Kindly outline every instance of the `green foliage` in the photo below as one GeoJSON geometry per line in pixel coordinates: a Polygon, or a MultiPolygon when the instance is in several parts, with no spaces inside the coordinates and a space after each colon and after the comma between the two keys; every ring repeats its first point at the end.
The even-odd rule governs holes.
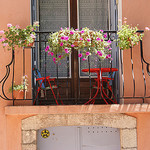
{"type": "Polygon", "coordinates": [[[15,47],[15,46],[22,47],[27,47],[28,44],[34,42],[35,34],[35,32],[34,32],[39,25],[38,26],[38,22],[35,22],[33,26],[31,25],[27,26],[26,28],[22,29],[17,25],[15,26],[10,25],[12,24],[7,24],[8,30],[4,31],[6,30],[1,30],[1,34],[2,34],[4,35],[0,35],[0,41],[2,42],[3,46],[3,47],[7,47],[8,51],[9,50],[12,48],[14,51],[15,47]]]}
{"type": "Polygon", "coordinates": [[[137,33],[138,29],[138,27],[137,26],[133,27],[132,27],[126,23],[126,20],[122,26],[121,27],[121,31],[120,29],[117,33],[118,37],[117,42],[118,42],[118,46],[119,46],[121,50],[128,49],[138,44],[139,41],[143,39],[141,38],[145,35],[143,34],[137,33]]]}

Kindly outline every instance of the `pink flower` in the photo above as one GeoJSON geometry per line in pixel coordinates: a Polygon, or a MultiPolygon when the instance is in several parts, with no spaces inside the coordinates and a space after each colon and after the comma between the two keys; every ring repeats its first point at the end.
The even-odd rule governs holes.
{"type": "Polygon", "coordinates": [[[70,34],[74,34],[74,32],[72,31],[70,31],[70,34]]]}
{"type": "Polygon", "coordinates": [[[148,31],[150,30],[150,28],[149,27],[145,27],[145,30],[148,31]]]}
{"type": "Polygon", "coordinates": [[[7,24],[7,27],[12,27],[12,24],[7,24]]]}
{"type": "Polygon", "coordinates": [[[101,56],[103,55],[101,51],[97,51],[97,53],[100,57],[101,56]]]}
{"type": "Polygon", "coordinates": [[[78,38],[82,41],[84,39],[82,38],[78,38]]]}
{"type": "Polygon", "coordinates": [[[82,55],[81,52],[79,55],[78,53],[78,57],[80,57],[81,59],[82,55]]]}
{"type": "Polygon", "coordinates": [[[60,46],[63,46],[63,42],[62,43],[61,41],[60,46]]]}
{"type": "Polygon", "coordinates": [[[5,38],[1,38],[0,41],[1,42],[5,41],[6,39],[5,38]]]}
{"type": "Polygon", "coordinates": [[[75,31],[78,31],[80,29],[75,29],[75,31]]]}
{"type": "Polygon", "coordinates": [[[62,35],[61,40],[64,40],[64,36],[63,37],[62,35]]]}
{"type": "Polygon", "coordinates": [[[48,55],[52,54],[50,53],[52,52],[48,52],[48,55]]]}
{"type": "Polygon", "coordinates": [[[4,43],[3,46],[7,46],[8,44],[9,43],[4,43]]]}
{"type": "Polygon", "coordinates": [[[89,38],[86,40],[89,42],[92,40],[89,38]]]}
{"type": "Polygon", "coordinates": [[[16,25],[16,29],[20,29],[20,26],[18,25],[16,25]]]}
{"type": "Polygon", "coordinates": [[[85,58],[81,59],[84,61],[87,59],[85,58]]]}
{"type": "Polygon", "coordinates": [[[57,57],[61,58],[63,56],[60,55],[57,57]]]}
{"type": "Polygon", "coordinates": [[[69,53],[68,49],[66,48],[64,49],[65,53],[69,53]]]}
{"type": "Polygon", "coordinates": [[[112,50],[111,46],[109,49],[110,50],[112,50]]]}
{"type": "Polygon", "coordinates": [[[53,59],[54,63],[56,60],[55,56],[53,59]]]}
{"type": "Polygon", "coordinates": [[[72,43],[71,47],[75,47],[74,43],[73,45],[72,43]]]}
{"type": "Polygon", "coordinates": [[[99,41],[101,39],[99,37],[95,40],[99,41]]]}
{"type": "Polygon", "coordinates": [[[51,56],[55,55],[53,54],[55,53],[51,52],[51,56]]]}
{"type": "Polygon", "coordinates": [[[103,42],[103,39],[101,39],[101,42],[103,42]]]}
{"type": "Polygon", "coordinates": [[[70,37],[66,36],[63,38],[67,41],[69,38],[70,37]]]}
{"type": "Polygon", "coordinates": [[[81,34],[85,32],[83,29],[80,33],[81,33],[81,34]]]}
{"type": "Polygon", "coordinates": [[[99,31],[103,33],[105,31],[101,30],[99,31]]]}
{"type": "Polygon", "coordinates": [[[1,29],[0,34],[4,34],[4,31],[2,30],[1,29]]]}
{"type": "Polygon", "coordinates": [[[31,34],[29,35],[33,38],[35,38],[37,37],[33,34],[31,34]]]}
{"type": "Polygon", "coordinates": [[[48,51],[50,47],[48,45],[45,49],[45,53],[46,52],[48,51]]]}
{"type": "Polygon", "coordinates": [[[69,27],[67,27],[67,30],[69,30],[69,27]]]}
{"type": "Polygon", "coordinates": [[[106,41],[109,43],[111,43],[111,40],[106,41]]]}
{"type": "Polygon", "coordinates": [[[109,57],[107,58],[111,58],[111,54],[106,55],[109,57]]]}
{"type": "Polygon", "coordinates": [[[107,33],[105,33],[104,36],[105,39],[107,37],[107,33]]]}
{"type": "Polygon", "coordinates": [[[87,57],[90,53],[91,52],[86,52],[87,57]]]}
{"type": "Polygon", "coordinates": [[[63,30],[62,26],[61,29],[60,27],[61,31],[63,30]]]}

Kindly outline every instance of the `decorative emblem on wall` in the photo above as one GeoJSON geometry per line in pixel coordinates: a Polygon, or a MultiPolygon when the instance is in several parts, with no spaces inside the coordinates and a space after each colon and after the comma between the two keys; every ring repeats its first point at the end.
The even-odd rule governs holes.
{"type": "Polygon", "coordinates": [[[48,138],[50,135],[50,133],[47,129],[43,129],[45,130],[41,131],[41,136],[44,138],[48,138]]]}

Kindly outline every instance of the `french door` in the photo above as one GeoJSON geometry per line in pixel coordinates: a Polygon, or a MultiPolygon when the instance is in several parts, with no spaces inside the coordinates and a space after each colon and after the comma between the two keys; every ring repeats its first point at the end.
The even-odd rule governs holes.
{"type": "MultiPolygon", "coordinates": [[[[60,30],[61,26],[63,28],[68,27],[76,29],[76,28],[81,29],[79,28],[87,27],[93,30],[116,30],[117,26],[117,7],[116,0],[32,0],[32,7],[33,11],[32,16],[33,21],[38,19],[40,23],[40,31],[47,31],[54,32],[60,30]]],[[[40,68],[41,72],[44,76],[49,75],[53,77],[59,76],[59,78],[69,78],[70,82],[71,94],[72,97],[77,98],[79,97],[79,86],[82,86],[82,81],[87,78],[88,74],[82,73],[81,70],[88,67],[88,63],[83,61],[78,58],[78,51],[72,51],[71,57],[62,60],[61,65],[58,65],[58,69],[56,69],[56,65],[53,62],[51,57],[45,54],[44,47],[45,49],[45,44],[41,45],[38,51],[38,58],[37,56],[38,67],[40,68]]],[[[90,66],[95,68],[99,67],[99,63],[98,58],[92,56],[90,59],[90,66]]],[[[116,59],[117,55],[116,54],[116,50],[114,50],[112,55],[114,60],[113,66],[117,67],[116,59]]],[[[110,67],[109,59],[102,62],[102,67],[110,67]]],[[[115,43],[111,45],[115,47],[115,43]]]]}

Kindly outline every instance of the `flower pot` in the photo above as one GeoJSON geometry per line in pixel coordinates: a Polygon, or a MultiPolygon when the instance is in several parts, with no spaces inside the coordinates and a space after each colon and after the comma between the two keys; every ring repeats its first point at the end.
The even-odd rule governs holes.
{"type": "Polygon", "coordinates": [[[33,47],[34,43],[34,40],[33,42],[28,44],[27,47],[33,47]]]}
{"type": "Polygon", "coordinates": [[[14,99],[24,99],[24,91],[18,91],[20,90],[15,91],[14,89],[13,94],[14,99]]]}

